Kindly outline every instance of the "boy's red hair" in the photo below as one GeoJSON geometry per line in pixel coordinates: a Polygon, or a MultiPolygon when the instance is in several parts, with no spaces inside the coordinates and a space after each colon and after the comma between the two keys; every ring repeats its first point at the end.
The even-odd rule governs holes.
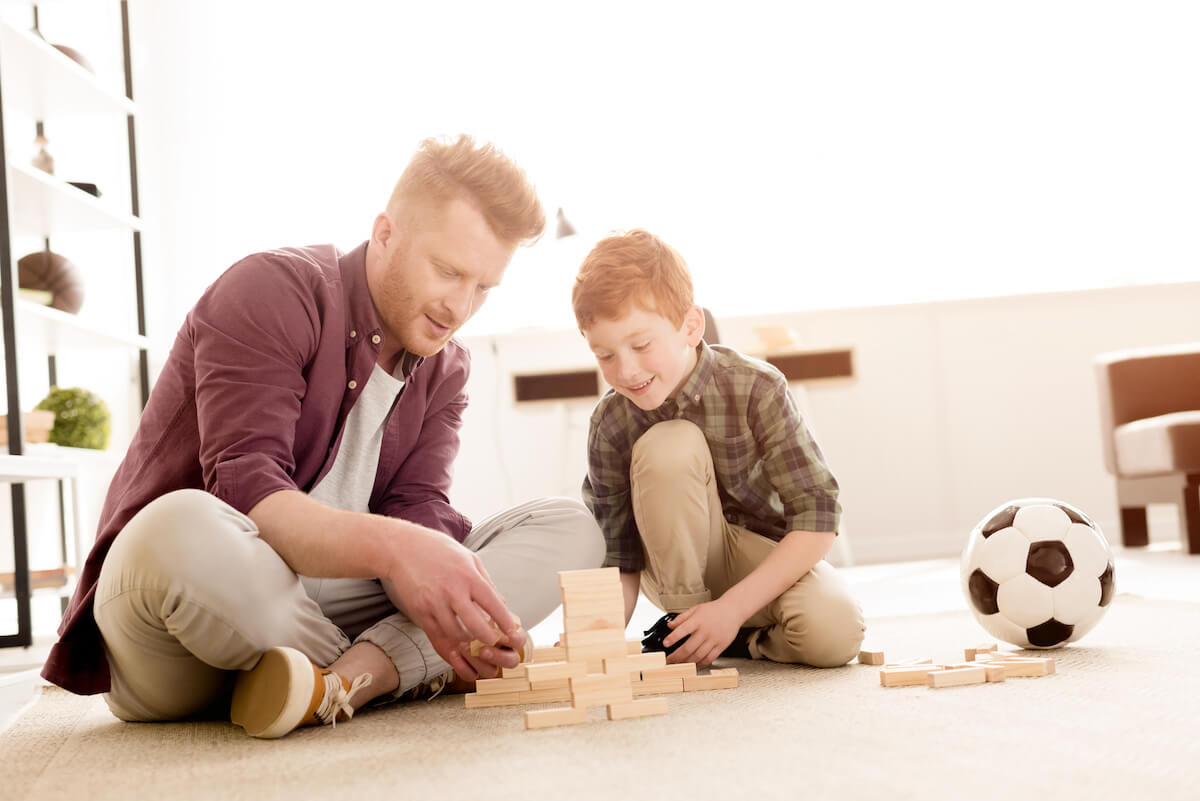
{"type": "Polygon", "coordinates": [[[578,272],[573,289],[572,300],[577,323],[581,331],[585,331],[597,320],[618,319],[634,305],[661,315],[677,327],[683,324],[685,314],[694,305],[692,279],[686,263],[679,253],[656,236],[642,229],[634,229],[622,234],[614,234],[600,241],[585,258],[578,272]]]}

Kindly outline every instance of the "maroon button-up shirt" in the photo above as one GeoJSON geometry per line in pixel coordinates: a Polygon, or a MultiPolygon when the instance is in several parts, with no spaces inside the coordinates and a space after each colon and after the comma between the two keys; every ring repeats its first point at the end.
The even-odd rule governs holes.
{"type": "MultiPolygon", "coordinates": [[[[330,245],[258,253],[238,262],[212,284],[186,318],[151,395],[129,449],[110,486],[100,520],[97,537],[42,673],[46,679],[78,694],[107,692],[111,676],[92,609],[100,567],[115,537],[138,511],[157,497],[182,488],[202,488],[244,513],[278,490],[309,490],[332,466],[348,413],[368,380],[380,351],[382,332],[365,279],[366,243],[344,255],[330,245]]],[[[370,502],[370,511],[419,523],[463,541],[471,529],[471,522],[449,505],[448,499],[469,370],[469,353],[453,339],[440,353],[425,359],[404,355],[405,386],[387,421],[370,502]]]]}

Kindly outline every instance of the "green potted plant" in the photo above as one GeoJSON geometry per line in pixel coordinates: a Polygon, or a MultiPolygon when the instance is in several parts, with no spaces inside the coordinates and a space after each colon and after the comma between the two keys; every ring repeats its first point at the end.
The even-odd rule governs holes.
{"type": "Polygon", "coordinates": [[[111,415],[105,402],[97,395],[82,388],[67,388],[51,387],[50,393],[34,408],[55,413],[55,420],[49,436],[50,442],[67,447],[106,449],[109,441],[111,429],[111,415]]]}

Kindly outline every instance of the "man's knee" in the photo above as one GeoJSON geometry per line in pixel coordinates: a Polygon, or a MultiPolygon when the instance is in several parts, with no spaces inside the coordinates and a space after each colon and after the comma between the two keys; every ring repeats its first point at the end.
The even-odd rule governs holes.
{"type": "Polygon", "coordinates": [[[566,570],[598,568],[602,563],[606,552],[605,539],[593,515],[583,503],[577,500],[568,498],[555,498],[555,513],[562,519],[558,526],[560,533],[559,540],[562,548],[564,561],[568,566],[561,568],[566,570]]]}
{"type": "Polygon", "coordinates": [[[172,492],[151,501],[130,520],[115,539],[105,562],[106,566],[139,571],[167,571],[174,572],[198,569],[209,575],[229,558],[228,547],[236,547],[238,537],[255,530],[250,520],[210,494],[200,490],[186,489],[172,492]]]}

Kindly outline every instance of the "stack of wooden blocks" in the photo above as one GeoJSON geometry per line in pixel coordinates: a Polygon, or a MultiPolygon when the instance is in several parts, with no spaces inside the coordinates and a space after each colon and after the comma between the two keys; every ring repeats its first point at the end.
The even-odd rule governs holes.
{"type": "Polygon", "coordinates": [[[558,574],[563,597],[564,630],[558,647],[533,649],[530,661],[501,671],[501,678],[477,680],[475,692],[464,697],[467,708],[474,708],[536,703],[570,702],[571,706],[525,712],[526,729],[585,723],[591,707],[606,706],[608,720],[666,714],[666,698],[642,696],[737,687],[737,669],[716,670],[698,676],[695,663],[666,664],[664,652],[641,653],[640,640],[626,641],[624,606],[619,574],[615,567],[594,570],[564,571],[558,574]]]}
{"type": "Polygon", "coordinates": [[[998,652],[995,643],[964,649],[964,661],[959,663],[934,663],[931,658],[913,659],[887,664],[881,651],[862,650],[858,660],[860,664],[884,665],[880,671],[880,683],[883,687],[926,686],[938,688],[1003,681],[1007,678],[1040,677],[1056,673],[1056,661],[1049,657],[1031,657],[1008,652],[998,652]]]}

